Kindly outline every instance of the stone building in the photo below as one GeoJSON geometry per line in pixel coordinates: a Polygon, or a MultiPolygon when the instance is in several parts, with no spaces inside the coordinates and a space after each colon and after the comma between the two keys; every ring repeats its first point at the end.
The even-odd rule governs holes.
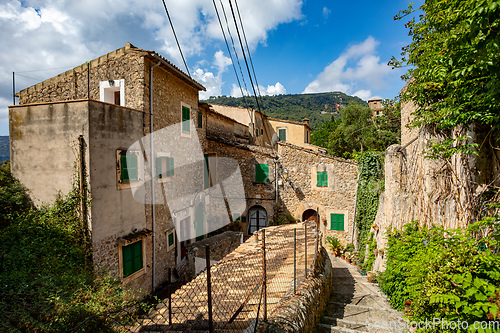
{"type": "Polygon", "coordinates": [[[96,269],[121,278],[126,286],[145,292],[154,290],[167,280],[168,267],[182,277],[186,265],[189,245],[215,233],[228,224],[248,235],[277,221],[277,214],[290,214],[299,219],[311,219],[318,208],[325,232],[338,234],[347,244],[352,230],[357,168],[355,163],[316,152],[318,148],[310,144],[310,128],[307,122],[299,123],[270,118],[256,111],[242,109],[237,112],[199,102],[197,93],[205,88],[155,52],[137,48],[127,42],[126,46],[17,93],[21,105],[9,106],[12,172],[27,188],[38,206],[51,202],[60,193],[64,195],[76,187],[82,195],[82,212],[92,238],[93,259],[96,269]],[[281,129],[281,142],[271,147],[274,132],[279,137],[281,129]],[[87,206],[86,195],[93,202],[87,206]]]}
{"type": "Polygon", "coordinates": [[[372,112],[373,118],[384,115],[384,109],[382,105],[382,99],[371,99],[368,101],[368,105],[371,110],[372,108],[372,112]]]}
{"type": "Polygon", "coordinates": [[[332,156],[285,142],[280,142],[278,146],[279,164],[279,209],[281,213],[290,214],[297,220],[320,220],[320,230],[327,236],[336,236],[345,245],[353,242],[354,232],[353,226],[358,166],[355,162],[332,156]]]}

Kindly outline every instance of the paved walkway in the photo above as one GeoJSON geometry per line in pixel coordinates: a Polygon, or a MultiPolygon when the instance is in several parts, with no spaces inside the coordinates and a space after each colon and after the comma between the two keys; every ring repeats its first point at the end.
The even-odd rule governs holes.
{"type": "Polygon", "coordinates": [[[376,284],[369,283],[366,277],[361,275],[355,266],[347,263],[341,259],[330,255],[333,268],[333,288],[329,303],[316,329],[317,333],[334,332],[378,332],[382,333],[389,332],[404,332],[404,323],[402,320],[403,313],[392,309],[385,295],[376,284]]]}

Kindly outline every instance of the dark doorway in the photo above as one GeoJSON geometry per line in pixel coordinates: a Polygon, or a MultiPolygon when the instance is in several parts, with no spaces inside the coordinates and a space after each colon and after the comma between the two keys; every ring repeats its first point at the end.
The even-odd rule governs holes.
{"type": "Polygon", "coordinates": [[[312,221],[317,222],[317,214],[316,210],[311,209],[307,209],[309,210],[304,211],[302,217],[302,221],[312,221]]]}

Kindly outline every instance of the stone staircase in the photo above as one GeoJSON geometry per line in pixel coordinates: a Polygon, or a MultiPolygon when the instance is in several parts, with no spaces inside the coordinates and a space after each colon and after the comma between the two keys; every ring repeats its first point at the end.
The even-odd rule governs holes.
{"type": "Polygon", "coordinates": [[[384,333],[405,331],[405,323],[402,318],[403,313],[392,309],[385,295],[376,284],[369,283],[365,276],[362,276],[354,265],[348,264],[343,260],[334,256],[330,256],[333,268],[333,286],[330,300],[320,322],[315,329],[317,333],[335,332],[375,332],[384,333]]]}

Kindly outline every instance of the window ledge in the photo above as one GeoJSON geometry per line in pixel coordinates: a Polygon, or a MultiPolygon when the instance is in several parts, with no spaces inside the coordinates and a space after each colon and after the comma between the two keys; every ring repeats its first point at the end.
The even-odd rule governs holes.
{"type": "Polygon", "coordinates": [[[144,267],[139,270],[128,276],[122,279],[122,283],[126,284],[145,274],[146,273],[146,269],[144,267]]]}

